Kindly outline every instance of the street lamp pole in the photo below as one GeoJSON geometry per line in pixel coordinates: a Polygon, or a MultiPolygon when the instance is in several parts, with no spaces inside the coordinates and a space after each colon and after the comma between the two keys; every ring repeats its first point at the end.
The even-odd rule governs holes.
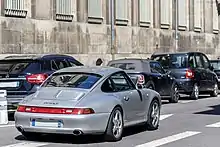
{"type": "Polygon", "coordinates": [[[111,25],[111,50],[112,60],[116,59],[115,58],[115,44],[114,46],[115,42],[115,25],[114,27],[115,23],[115,16],[114,11],[115,7],[114,4],[114,0],[109,0],[110,4],[110,11],[111,25]]]}
{"type": "Polygon", "coordinates": [[[177,52],[178,48],[178,0],[174,0],[175,2],[175,52],[177,52]]]}

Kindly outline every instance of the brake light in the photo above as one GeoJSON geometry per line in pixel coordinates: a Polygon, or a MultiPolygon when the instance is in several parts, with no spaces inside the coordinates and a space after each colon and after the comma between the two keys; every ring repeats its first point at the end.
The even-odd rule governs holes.
{"type": "Polygon", "coordinates": [[[48,76],[47,74],[34,74],[26,76],[26,80],[30,83],[35,84],[40,84],[44,82],[48,76]]]}
{"type": "Polygon", "coordinates": [[[187,70],[186,73],[185,77],[188,79],[194,78],[194,72],[191,70],[187,70]]]}
{"type": "Polygon", "coordinates": [[[24,106],[19,106],[17,110],[19,112],[37,113],[52,114],[72,114],[74,115],[91,114],[95,113],[93,109],[89,108],[54,108],[44,107],[40,107],[24,106]]]}
{"type": "Polygon", "coordinates": [[[138,75],[138,78],[137,83],[140,84],[144,84],[145,83],[145,79],[144,75],[138,75]]]}

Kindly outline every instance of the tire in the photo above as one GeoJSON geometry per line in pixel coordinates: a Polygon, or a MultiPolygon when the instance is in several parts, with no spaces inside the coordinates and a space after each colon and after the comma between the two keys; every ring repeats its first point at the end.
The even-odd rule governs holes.
{"type": "Polygon", "coordinates": [[[159,100],[154,99],[151,103],[149,108],[148,115],[147,123],[146,126],[147,124],[147,129],[150,130],[157,130],[159,126],[160,116],[160,105],[158,101],[159,100]],[[153,108],[154,110],[156,107],[154,106],[157,106],[157,111],[156,113],[153,112],[153,108]],[[152,116],[153,115],[155,116],[152,116]]]}
{"type": "Polygon", "coordinates": [[[217,97],[218,95],[218,84],[219,83],[215,82],[214,87],[214,89],[210,94],[211,97],[217,97]]]}
{"type": "Polygon", "coordinates": [[[122,111],[120,107],[115,107],[110,116],[106,130],[104,137],[104,138],[106,141],[110,141],[114,142],[118,141],[122,139],[122,136],[124,127],[124,123],[122,111]],[[117,133],[119,134],[115,134],[114,129],[114,125],[120,128],[116,131],[118,131],[117,133]],[[114,118],[118,118],[118,121],[114,123],[114,118]],[[116,116],[117,115],[119,116],[116,116]]]}
{"type": "Polygon", "coordinates": [[[178,85],[174,83],[171,89],[171,98],[169,100],[170,103],[178,103],[179,97],[180,99],[179,89],[178,85]]]}
{"type": "Polygon", "coordinates": [[[198,100],[199,96],[199,87],[197,83],[195,83],[193,87],[193,91],[190,96],[192,99],[197,100],[198,100]]]}

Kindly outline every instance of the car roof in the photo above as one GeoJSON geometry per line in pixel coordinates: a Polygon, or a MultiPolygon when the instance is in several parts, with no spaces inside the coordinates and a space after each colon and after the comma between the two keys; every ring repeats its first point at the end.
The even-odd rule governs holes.
{"type": "Polygon", "coordinates": [[[72,67],[64,68],[55,72],[55,73],[70,72],[80,72],[87,73],[98,74],[103,76],[107,76],[112,74],[116,72],[123,71],[122,69],[112,67],[104,66],[76,66],[72,67]]]}
{"type": "Polygon", "coordinates": [[[15,55],[7,56],[1,60],[14,60],[12,59],[17,60],[22,59],[33,60],[37,60],[49,58],[59,57],[74,58],[71,56],[60,54],[36,54],[34,55],[15,55]]]}
{"type": "Polygon", "coordinates": [[[197,51],[193,52],[189,51],[190,52],[175,52],[177,53],[173,52],[169,52],[159,53],[153,53],[152,56],[163,55],[167,55],[180,54],[185,54],[198,53],[202,53],[200,52],[195,52],[197,51]]]}

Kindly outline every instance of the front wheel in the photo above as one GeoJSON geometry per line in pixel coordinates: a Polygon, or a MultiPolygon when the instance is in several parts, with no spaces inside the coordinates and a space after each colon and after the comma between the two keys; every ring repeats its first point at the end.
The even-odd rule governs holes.
{"type": "Polygon", "coordinates": [[[110,141],[118,141],[122,139],[122,135],[124,126],[123,116],[121,108],[117,107],[112,111],[112,112],[110,116],[106,131],[105,136],[105,140],[110,141]]]}
{"type": "Polygon", "coordinates": [[[213,90],[210,94],[211,97],[217,97],[218,95],[218,86],[217,81],[214,85],[214,89],[213,90]]]}
{"type": "Polygon", "coordinates": [[[160,106],[158,100],[154,99],[151,103],[150,107],[149,108],[148,114],[147,127],[148,130],[154,130],[158,129],[159,125],[160,113],[160,106]]]}

